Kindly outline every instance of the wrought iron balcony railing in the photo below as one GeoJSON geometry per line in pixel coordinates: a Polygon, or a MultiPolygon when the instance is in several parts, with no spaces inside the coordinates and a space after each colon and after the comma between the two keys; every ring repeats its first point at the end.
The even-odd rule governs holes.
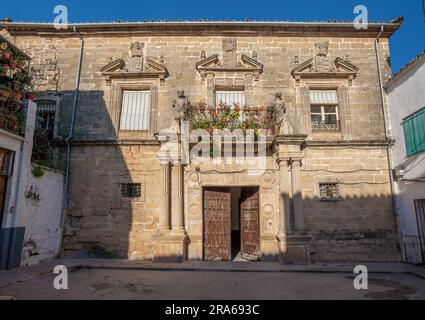
{"type": "Polygon", "coordinates": [[[340,131],[341,129],[340,121],[338,120],[334,120],[336,121],[313,121],[311,122],[311,126],[313,131],[340,131]]]}

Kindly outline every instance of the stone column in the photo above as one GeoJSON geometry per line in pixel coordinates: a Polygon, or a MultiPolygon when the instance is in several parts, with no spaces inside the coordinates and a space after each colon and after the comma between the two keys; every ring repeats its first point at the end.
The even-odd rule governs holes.
{"type": "Polygon", "coordinates": [[[292,192],[294,212],[294,223],[295,231],[302,231],[305,229],[304,226],[303,203],[301,187],[300,178],[301,160],[293,160],[291,165],[292,169],[291,173],[292,187],[292,192]]]}
{"type": "Polygon", "coordinates": [[[287,233],[291,231],[290,214],[290,202],[291,180],[289,174],[289,164],[287,160],[280,159],[279,162],[279,175],[280,179],[279,194],[279,220],[278,237],[283,238],[287,233]]]}
{"type": "Polygon", "coordinates": [[[160,232],[165,232],[170,231],[171,227],[170,214],[170,174],[170,162],[162,162],[161,165],[162,174],[161,177],[161,182],[160,207],[160,211],[159,222],[160,232]]]}
{"type": "Polygon", "coordinates": [[[184,203],[183,180],[183,164],[179,163],[173,164],[172,169],[172,228],[173,232],[185,232],[184,223],[184,203]]]}

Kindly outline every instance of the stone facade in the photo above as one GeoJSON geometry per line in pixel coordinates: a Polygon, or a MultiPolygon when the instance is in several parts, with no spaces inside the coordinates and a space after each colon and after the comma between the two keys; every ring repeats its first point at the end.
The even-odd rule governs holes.
{"type": "MultiPolygon", "coordinates": [[[[327,25],[290,30],[284,26],[266,27],[247,23],[244,27],[189,24],[180,28],[140,26],[130,30],[117,25],[113,33],[107,33],[111,25],[100,26],[96,29],[81,26],[80,31],[84,41],[80,89],[72,148],[68,214],[63,247],[65,256],[85,255],[101,247],[104,253],[136,259],[155,259],[166,256],[193,259],[203,259],[203,188],[210,186],[258,186],[260,194],[260,237],[262,260],[279,258],[286,262],[351,261],[400,261],[397,231],[392,206],[389,169],[386,149],[389,143],[385,138],[374,40],[379,29],[377,25],[362,31],[327,25]],[[240,165],[208,165],[198,166],[161,165],[158,156],[160,145],[154,135],[173,124],[172,103],[178,89],[183,89],[192,102],[214,103],[214,90],[242,88],[246,103],[252,106],[269,106],[277,93],[281,91],[288,115],[297,130],[292,135],[275,137],[268,149],[265,172],[261,175],[248,175],[240,165]],[[122,90],[147,90],[151,91],[150,130],[142,132],[123,132],[118,129],[122,90]],[[337,91],[340,110],[341,130],[334,132],[312,132],[310,124],[309,89],[331,89],[337,91]],[[338,201],[321,201],[319,186],[321,182],[339,182],[340,192],[338,201]],[[141,183],[141,198],[129,200],[121,198],[121,183],[141,183]],[[171,189],[167,191],[163,181],[171,176],[171,189]],[[179,174],[183,175],[182,196],[179,196],[179,174]],[[135,55],[129,47],[137,42],[141,44],[135,55]],[[181,209],[175,201],[181,197],[181,209]]],[[[80,43],[79,39],[70,30],[58,31],[49,26],[27,27],[12,24],[1,31],[26,53],[36,58],[34,67],[40,69],[47,65],[53,69],[51,76],[41,79],[40,88],[61,95],[58,136],[68,135],[80,43]]],[[[389,59],[389,36],[400,26],[389,22],[380,42],[381,62],[389,59]]],[[[384,71],[389,75],[389,65],[383,64],[384,71]]]]}

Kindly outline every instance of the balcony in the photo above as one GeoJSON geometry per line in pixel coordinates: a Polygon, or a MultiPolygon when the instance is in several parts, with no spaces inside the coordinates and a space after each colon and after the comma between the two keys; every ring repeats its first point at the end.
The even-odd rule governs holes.
{"type": "Polygon", "coordinates": [[[12,44],[5,38],[0,35],[0,129],[6,130],[15,134],[21,134],[22,130],[22,123],[20,114],[22,109],[22,101],[29,92],[31,83],[31,78],[29,74],[29,64],[30,58],[24,53],[12,44]]]}
{"type": "Polygon", "coordinates": [[[341,130],[341,125],[339,120],[328,120],[326,121],[312,121],[311,124],[312,131],[327,132],[337,132],[341,130]]]}

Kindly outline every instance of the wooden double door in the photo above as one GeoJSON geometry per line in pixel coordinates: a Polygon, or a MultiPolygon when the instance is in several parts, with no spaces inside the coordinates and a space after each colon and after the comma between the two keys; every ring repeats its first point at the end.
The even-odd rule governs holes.
{"type": "MultiPolygon", "coordinates": [[[[204,190],[204,260],[231,261],[232,257],[232,224],[231,205],[232,201],[230,188],[209,188],[204,190]]],[[[260,256],[259,203],[259,193],[258,188],[249,188],[241,188],[241,196],[239,205],[240,211],[240,250],[242,258],[253,261],[259,260],[260,256]]]]}

